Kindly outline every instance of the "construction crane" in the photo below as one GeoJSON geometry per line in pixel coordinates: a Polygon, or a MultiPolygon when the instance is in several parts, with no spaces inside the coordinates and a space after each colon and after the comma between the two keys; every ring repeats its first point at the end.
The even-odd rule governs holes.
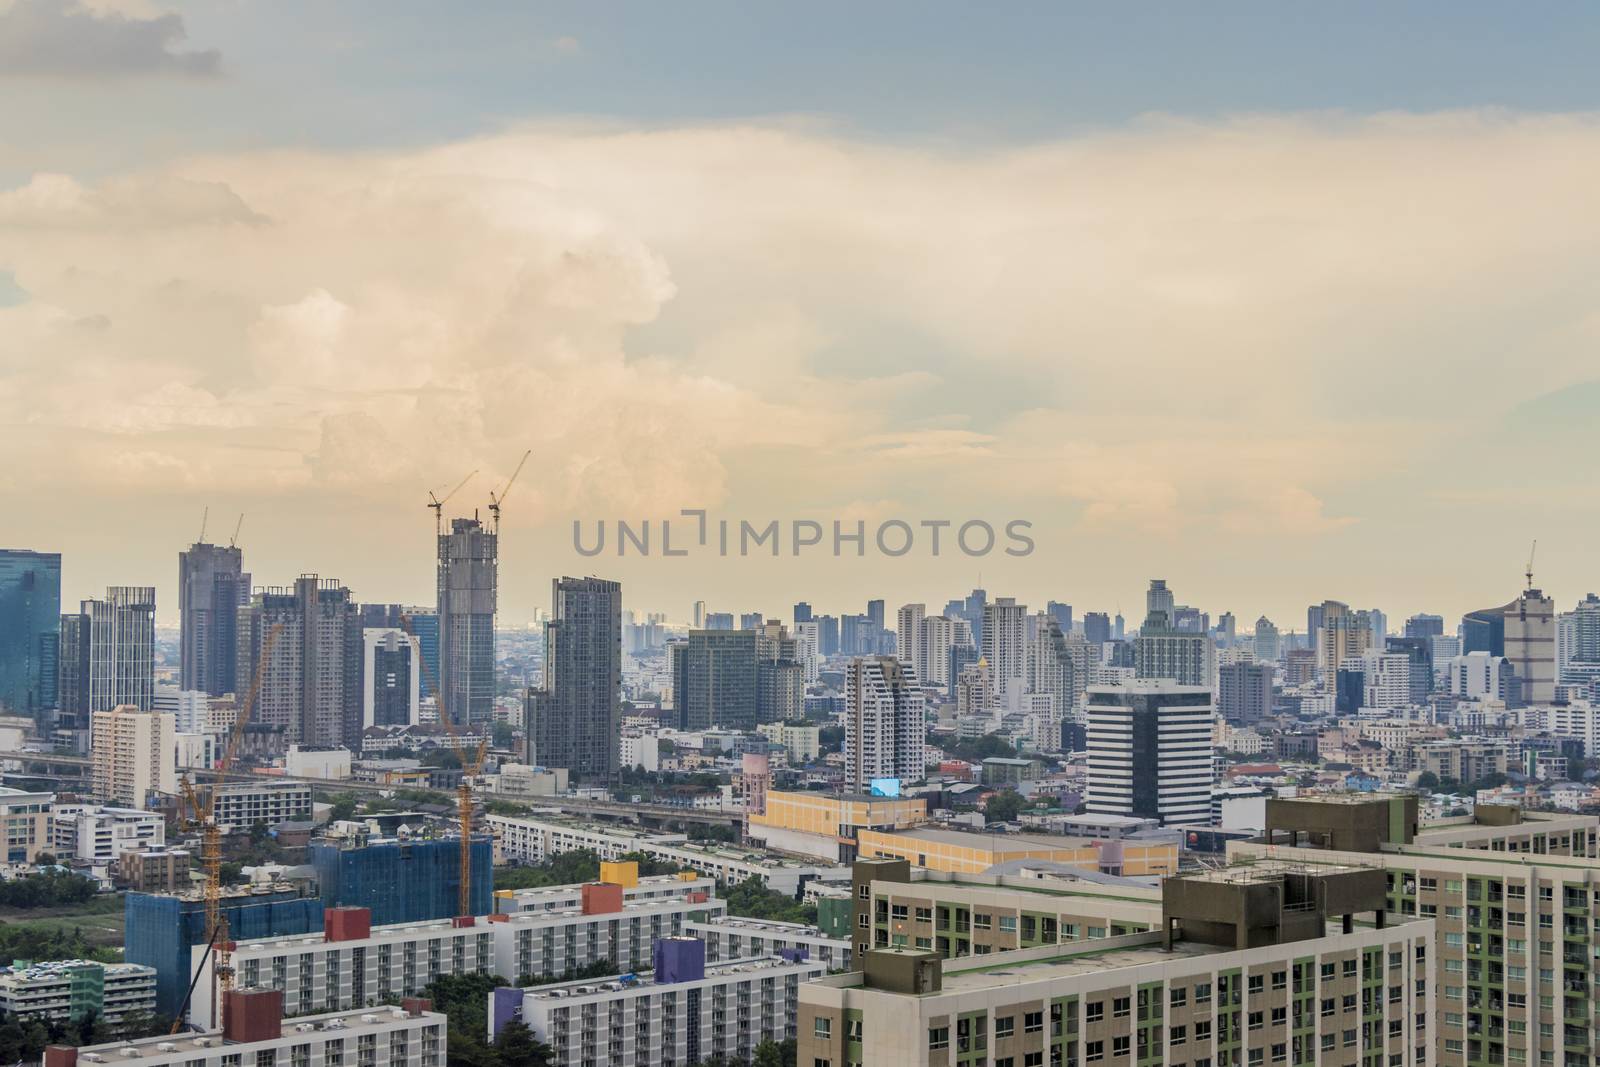
{"type": "Polygon", "coordinates": [[[445,503],[460,491],[465,485],[478,471],[475,469],[467,475],[443,498],[438,498],[434,492],[430,490],[429,494],[430,500],[427,506],[435,512],[436,535],[442,535],[442,509],[445,503]]]}
{"type": "Polygon", "coordinates": [[[237,547],[237,542],[240,531],[242,528],[242,523],[245,513],[241,513],[236,523],[236,527],[230,540],[229,547],[233,548],[237,547]]]}
{"type": "Polygon", "coordinates": [[[402,613],[400,622],[412,644],[411,652],[420,658],[424,690],[432,692],[436,701],[439,720],[445,727],[461,765],[463,778],[457,790],[458,812],[461,838],[459,868],[459,899],[458,916],[469,916],[473,914],[471,895],[471,834],[473,802],[470,780],[474,780],[481,774],[489,743],[489,735],[482,737],[474,750],[469,751],[464,738],[458,732],[426,660],[421,658],[410,615],[402,613]]]}
{"type": "MultiPolygon", "coordinates": [[[[216,799],[236,757],[247,724],[259,696],[273,648],[285,626],[277,622],[265,634],[254,675],[245,700],[238,710],[223,756],[216,766],[215,778],[207,791],[197,790],[186,774],[181,782],[182,796],[191,813],[190,821],[199,828],[202,840],[201,856],[204,881],[205,925],[209,952],[216,956],[213,970],[220,994],[212,999],[214,1012],[221,998],[233,986],[232,949],[227,918],[221,907],[221,829],[215,819],[216,799]]],[[[188,1006],[187,997],[172,1026],[172,1033],[178,1033],[188,1006]]],[[[189,993],[200,977],[197,973],[189,993]]]]}
{"type": "Polygon", "coordinates": [[[1530,553],[1525,573],[1527,582],[1527,587],[1530,592],[1533,588],[1533,566],[1537,545],[1537,541],[1535,538],[1530,549],[1530,553]]]}
{"type": "Polygon", "coordinates": [[[206,506],[203,512],[202,524],[199,535],[197,539],[197,544],[201,544],[205,543],[205,534],[208,523],[209,513],[209,507],[206,506]]]}
{"type": "Polygon", "coordinates": [[[525,452],[511,476],[498,491],[491,491],[489,508],[492,516],[493,532],[498,536],[501,506],[503,502],[531,454],[531,448],[525,452]]]}

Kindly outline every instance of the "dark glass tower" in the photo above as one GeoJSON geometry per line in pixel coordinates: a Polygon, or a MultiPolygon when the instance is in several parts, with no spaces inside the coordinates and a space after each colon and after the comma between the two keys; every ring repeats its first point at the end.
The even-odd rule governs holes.
{"type": "Polygon", "coordinates": [[[61,555],[21,550],[0,550],[0,712],[41,720],[57,703],[61,555]]]}
{"type": "Polygon", "coordinates": [[[250,574],[242,572],[242,551],[236,547],[215,545],[201,542],[180,553],[179,578],[181,623],[180,684],[183,690],[204,692],[213,696],[239,692],[237,681],[237,609],[250,603],[250,574]]]}
{"type": "Polygon", "coordinates": [[[424,695],[432,695],[437,685],[441,716],[446,714],[456,723],[481,723],[491,719],[495,689],[495,641],[494,626],[497,603],[497,536],[475,518],[453,518],[449,532],[438,536],[437,591],[439,677],[424,681],[424,695]]]}
{"type": "Polygon", "coordinates": [[[530,691],[527,702],[528,734],[533,744],[529,762],[568,770],[572,778],[609,779],[617,773],[619,757],[621,662],[621,584],[603,579],[562,577],[553,582],[552,620],[545,627],[545,662],[542,689],[530,691]]]}

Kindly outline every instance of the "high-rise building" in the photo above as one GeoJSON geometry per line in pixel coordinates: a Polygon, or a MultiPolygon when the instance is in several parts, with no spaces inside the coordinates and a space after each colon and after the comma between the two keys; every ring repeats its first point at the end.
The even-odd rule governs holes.
{"type": "Polygon", "coordinates": [[[707,605],[704,600],[694,602],[692,609],[692,618],[691,625],[693,629],[707,629],[707,605]]]}
{"type": "Polygon", "coordinates": [[[1556,655],[1557,681],[1567,684],[1593,684],[1600,679],[1600,596],[1590,592],[1572,611],[1560,614],[1556,621],[1557,650],[1556,655]]]}
{"type": "Polygon", "coordinates": [[[1387,635],[1387,619],[1385,613],[1378,609],[1362,609],[1357,612],[1358,619],[1370,632],[1372,636],[1372,647],[1382,648],[1384,639],[1387,635]]]}
{"type": "Polygon", "coordinates": [[[841,653],[841,631],[840,620],[832,615],[820,615],[813,618],[817,626],[817,647],[819,656],[825,659],[841,653]]]}
{"type": "Polygon", "coordinates": [[[797,623],[795,629],[796,658],[802,670],[804,683],[808,685],[816,683],[820,677],[821,654],[819,646],[819,623],[815,620],[808,622],[797,623]]]}
{"type": "Polygon", "coordinates": [[[1071,604],[1051,600],[1047,602],[1046,612],[1055,618],[1061,630],[1064,634],[1073,632],[1074,627],[1073,608],[1071,604]]]}
{"type": "Polygon", "coordinates": [[[363,630],[362,691],[362,727],[418,723],[420,719],[420,703],[422,692],[421,656],[415,638],[402,629],[373,627],[363,630]]]}
{"type": "Polygon", "coordinates": [[[1507,607],[1505,623],[1505,657],[1521,681],[1523,701],[1532,705],[1548,704],[1555,699],[1555,607],[1553,598],[1544,596],[1541,590],[1530,586],[1519,598],[1507,607]]]}
{"type": "Polygon", "coordinates": [[[925,661],[924,668],[917,673],[923,684],[948,690],[953,678],[952,669],[953,653],[958,644],[970,646],[969,631],[964,620],[951,618],[943,615],[925,617],[922,623],[922,644],[925,661]]]}
{"type": "Polygon", "coordinates": [[[906,781],[920,780],[925,773],[926,716],[924,698],[920,686],[905,665],[891,656],[857,657],[848,663],[846,674],[846,716],[843,752],[845,763],[845,789],[853,793],[867,793],[874,778],[894,778],[906,781]]]}
{"type": "Polygon", "coordinates": [[[1009,695],[1026,691],[1028,644],[1028,614],[1026,606],[1017,603],[1014,598],[1002,597],[984,605],[982,632],[982,658],[987,661],[993,694],[996,701],[1004,705],[1009,695]]]}
{"type": "Polygon", "coordinates": [[[109,587],[103,600],[82,601],[83,635],[87,637],[86,711],[100,711],[126,705],[148,712],[154,704],[154,637],[155,591],[154,587],[109,587]]]}
{"type": "Polygon", "coordinates": [[[1389,637],[1385,644],[1386,651],[1406,655],[1409,663],[1409,704],[1424,705],[1433,686],[1432,637],[1389,637]]]}
{"type": "Polygon", "coordinates": [[[1110,617],[1104,612],[1087,612],[1083,618],[1084,638],[1092,644],[1098,645],[1107,643],[1112,639],[1110,617]]]}
{"type": "Polygon", "coordinates": [[[1088,667],[1087,644],[1080,635],[1063,631],[1056,616],[1043,611],[1030,620],[1030,637],[1028,649],[1026,686],[1029,693],[1048,698],[1048,720],[1045,733],[1053,739],[1059,739],[1061,722],[1070,717],[1086,684],[1088,667]]]}
{"type": "Polygon", "coordinates": [[[798,660],[798,642],[778,621],[769,619],[757,632],[757,720],[762,723],[778,723],[801,720],[804,716],[805,679],[803,669],[798,660]]]}
{"type": "Polygon", "coordinates": [[[96,796],[110,803],[142,810],[156,794],[176,795],[176,747],[174,718],[170,713],[139,710],[131,706],[118,706],[108,710],[95,710],[91,716],[91,783],[96,796]]]}
{"type": "Polygon", "coordinates": [[[238,664],[235,676],[248,688],[265,657],[261,686],[251,721],[282,729],[285,741],[312,747],[359,746],[364,711],[361,679],[363,651],[359,613],[348,589],[336,579],[321,579],[316,575],[301,575],[291,587],[269,587],[256,591],[249,605],[238,610],[238,664]]]}
{"type": "Polygon", "coordinates": [[[897,613],[895,656],[914,671],[919,680],[928,681],[928,653],[923,623],[926,617],[926,604],[917,603],[903,605],[897,613]]]}
{"type": "Polygon", "coordinates": [[[687,731],[700,731],[716,727],[738,731],[752,731],[758,722],[758,683],[757,630],[692,630],[685,641],[674,642],[668,647],[678,728],[687,731]]]}
{"type": "Polygon", "coordinates": [[[1186,685],[1210,687],[1214,664],[1213,643],[1206,633],[1154,629],[1146,625],[1133,640],[1133,664],[1138,678],[1167,679],[1186,685]]]}
{"type": "Polygon", "coordinates": [[[1443,635],[1443,618],[1437,615],[1418,613],[1406,619],[1403,636],[1410,638],[1426,638],[1443,635]]]}
{"type": "Polygon", "coordinates": [[[1325,681],[1331,681],[1346,661],[1358,659],[1373,646],[1373,632],[1370,628],[1370,616],[1354,612],[1345,604],[1335,601],[1326,601],[1320,606],[1321,628],[1313,634],[1316,642],[1318,669],[1325,681]]]}
{"type": "Polygon", "coordinates": [[[810,621],[813,616],[813,610],[811,604],[805,601],[795,602],[793,609],[792,620],[795,623],[810,621]]]}
{"type": "Polygon", "coordinates": [[[1270,663],[1248,662],[1231,662],[1218,667],[1218,714],[1228,722],[1241,725],[1249,725],[1262,721],[1271,715],[1273,706],[1273,668],[1270,663]]]}
{"type": "Polygon", "coordinates": [[[28,717],[41,724],[58,703],[61,557],[58,553],[0,549],[0,714],[28,717]]]}
{"type": "Polygon", "coordinates": [[[1255,625],[1253,650],[1257,660],[1270,664],[1278,660],[1281,648],[1280,634],[1278,628],[1264,615],[1259,617],[1255,625]]]}
{"type": "Polygon", "coordinates": [[[1237,637],[1236,620],[1232,612],[1225,612],[1219,617],[1216,630],[1217,638],[1226,645],[1231,646],[1237,637]]]}
{"type": "Polygon", "coordinates": [[[1324,604],[1318,604],[1307,607],[1307,636],[1314,644],[1323,625],[1325,610],[1324,604]]]}
{"type": "Polygon", "coordinates": [[[554,579],[552,616],[545,628],[545,662],[543,687],[528,694],[528,735],[532,744],[531,763],[566,769],[572,777],[594,780],[615,777],[619,760],[621,665],[621,587],[619,583],[594,577],[554,579]]]}
{"type": "Polygon", "coordinates": [[[88,728],[89,702],[90,628],[88,615],[80,613],[60,615],[57,654],[58,663],[56,697],[57,716],[55,725],[59,729],[69,731],[84,731],[88,728]]]}
{"type": "Polygon", "coordinates": [[[1481,651],[1497,657],[1505,655],[1505,623],[1507,611],[1514,603],[1470,612],[1463,616],[1459,629],[1462,655],[1481,651]]]}
{"type": "Polygon", "coordinates": [[[713,612],[706,615],[706,629],[714,631],[731,631],[735,629],[734,616],[731,612],[713,612]]]}
{"type": "Polygon", "coordinates": [[[1407,707],[1411,702],[1411,657],[1407,652],[1370,650],[1361,657],[1363,680],[1363,695],[1360,707],[1386,710],[1407,707]]]}
{"type": "Polygon", "coordinates": [[[1172,628],[1176,606],[1174,595],[1169,589],[1165,580],[1159,579],[1151,579],[1147,590],[1146,599],[1146,625],[1154,625],[1163,629],[1172,628]],[[1162,617],[1158,623],[1157,616],[1162,617]]]}
{"type": "Polygon", "coordinates": [[[237,681],[237,610],[249,602],[252,576],[242,571],[242,554],[240,548],[197,542],[179,555],[180,637],[180,688],[186,691],[201,691],[213,696],[239,692],[237,681]]]}
{"type": "Polygon", "coordinates": [[[438,685],[441,715],[447,714],[456,723],[485,723],[492,717],[495,688],[495,616],[497,608],[497,535],[475,518],[452,519],[449,532],[438,535],[437,590],[440,674],[438,685]]]}
{"type": "Polygon", "coordinates": [[[1088,766],[1086,805],[1089,813],[1157,818],[1165,825],[1206,825],[1210,817],[1211,792],[1214,782],[1212,747],[1214,713],[1210,688],[1150,679],[1138,679],[1126,685],[1089,687],[1086,694],[1088,766]]]}

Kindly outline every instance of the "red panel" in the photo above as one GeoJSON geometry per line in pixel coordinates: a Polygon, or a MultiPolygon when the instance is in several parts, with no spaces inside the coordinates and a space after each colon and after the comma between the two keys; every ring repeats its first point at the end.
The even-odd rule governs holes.
{"type": "Polygon", "coordinates": [[[224,1038],[229,1041],[244,1042],[275,1040],[282,1036],[282,991],[270,989],[235,989],[223,994],[223,1024],[224,1038]]]}
{"type": "Polygon", "coordinates": [[[361,939],[371,937],[371,910],[364,907],[338,907],[325,909],[324,914],[324,926],[325,940],[333,942],[361,939]]]}
{"type": "Polygon", "coordinates": [[[622,886],[610,883],[589,883],[582,886],[582,913],[586,915],[615,913],[623,910],[624,891],[622,886]]]}

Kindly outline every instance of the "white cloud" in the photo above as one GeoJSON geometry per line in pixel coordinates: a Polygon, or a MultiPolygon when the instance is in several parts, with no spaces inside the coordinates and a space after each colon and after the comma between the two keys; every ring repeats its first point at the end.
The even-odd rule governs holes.
{"type": "Polygon", "coordinates": [[[80,79],[110,79],[140,75],[213,76],[220,71],[220,54],[214,49],[185,48],[187,35],[181,15],[155,12],[148,4],[108,0],[11,0],[0,3],[0,77],[38,76],[80,79]]]}

